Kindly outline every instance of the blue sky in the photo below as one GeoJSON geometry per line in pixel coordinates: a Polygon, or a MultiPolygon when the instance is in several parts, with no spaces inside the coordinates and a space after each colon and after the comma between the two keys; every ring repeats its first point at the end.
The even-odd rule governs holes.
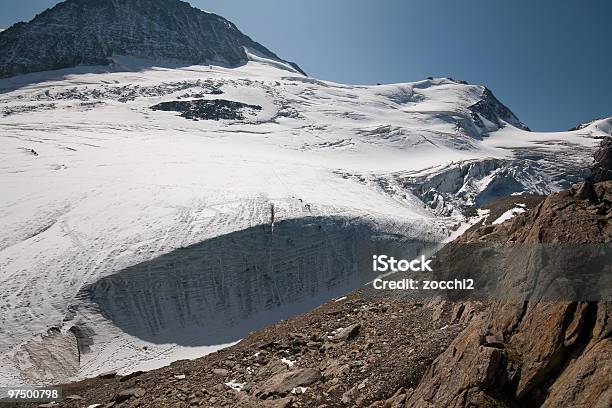
{"type": "MultiPolygon", "coordinates": [[[[486,85],[527,124],[535,130],[563,130],[596,117],[612,116],[612,0],[577,1],[571,0],[464,0],[190,0],[194,6],[222,15],[233,22],[245,33],[286,59],[295,61],[312,76],[340,82],[366,84],[414,81],[430,76],[448,76],[486,85]]],[[[1,0],[0,5],[0,27],[7,27],[18,21],[28,21],[37,13],[60,1],[54,0],[1,0]]]]}

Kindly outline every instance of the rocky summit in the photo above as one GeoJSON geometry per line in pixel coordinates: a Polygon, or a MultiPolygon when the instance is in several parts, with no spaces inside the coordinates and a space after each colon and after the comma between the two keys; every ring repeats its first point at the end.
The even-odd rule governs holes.
{"type": "Polygon", "coordinates": [[[0,78],[9,77],[21,74],[72,67],[79,65],[107,65],[117,56],[133,57],[156,63],[183,64],[217,64],[234,66],[248,62],[247,52],[266,58],[276,60],[301,72],[297,65],[284,62],[272,52],[239,31],[234,24],[220,16],[202,11],[178,0],[67,0],[38,15],[28,23],[18,23],[0,33],[0,78]]]}

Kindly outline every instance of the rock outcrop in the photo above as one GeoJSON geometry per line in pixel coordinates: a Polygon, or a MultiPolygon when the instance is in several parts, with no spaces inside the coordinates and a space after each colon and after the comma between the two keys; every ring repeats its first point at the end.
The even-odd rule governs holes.
{"type": "Polygon", "coordinates": [[[469,107],[470,110],[475,123],[480,129],[488,129],[485,120],[499,128],[504,126],[504,121],[516,127],[525,130],[531,130],[515,116],[512,111],[500,102],[489,89],[485,87],[483,90],[482,99],[475,104],[469,107]]]}
{"type": "Polygon", "coordinates": [[[612,180],[612,137],[603,138],[599,148],[594,155],[595,163],[592,170],[592,174],[589,178],[589,181],[595,183],[603,181],[612,180]]]}
{"type": "MultiPolygon", "coordinates": [[[[601,301],[512,302],[499,301],[491,304],[482,318],[475,321],[435,360],[407,402],[407,407],[460,407],[483,406],[508,407],[520,406],[563,407],[608,407],[612,397],[609,381],[612,376],[611,304],[601,301]]],[[[609,243],[612,236],[612,227],[609,223],[612,212],[612,182],[593,184],[585,182],[567,191],[551,195],[533,210],[501,225],[484,227],[468,233],[459,239],[459,243],[480,242],[529,244],[535,246],[544,243],[570,243],[593,244],[609,243]]]]}
{"type": "Polygon", "coordinates": [[[151,107],[152,110],[173,111],[180,112],[182,117],[189,119],[196,120],[200,119],[207,120],[242,120],[245,118],[244,111],[259,111],[263,108],[257,105],[250,105],[238,102],[221,99],[208,100],[204,99],[197,99],[186,101],[172,101],[160,103],[151,107]]]}
{"type": "Polygon", "coordinates": [[[308,386],[320,380],[321,376],[320,370],[316,368],[307,368],[303,369],[300,369],[282,372],[274,375],[261,385],[261,389],[254,394],[264,398],[273,395],[286,395],[294,391],[299,387],[303,387],[308,386]]]}

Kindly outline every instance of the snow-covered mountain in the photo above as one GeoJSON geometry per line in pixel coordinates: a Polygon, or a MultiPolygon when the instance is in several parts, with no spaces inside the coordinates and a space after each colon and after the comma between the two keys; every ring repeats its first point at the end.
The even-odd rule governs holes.
{"type": "Polygon", "coordinates": [[[65,381],[114,369],[125,372],[158,366],[177,359],[204,354],[241,338],[250,330],[307,309],[365,282],[373,251],[388,250],[416,254],[452,237],[470,224],[464,210],[497,197],[526,192],[544,194],[564,187],[585,175],[598,139],[612,132],[612,119],[600,120],[573,132],[532,133],[484,87],[444,78],[380,86],[352,86],[309,78],[273,56],[244,50],[248,62],[240,66],[196,65],[167,68],[116,55],[114,65],[86,66],[16,76],[0,80],[0,328],[0,385],[65,381]]]}
{"type": "MultiPolygon", "coordinates": [[[[248,62],[245,48],[255,54],[284,63],[273,53],[238,30],[235,25],[222,17],[191,7],[188,3],[177,0],[67,0],[40,14],[28,23],[17,23],[0,34],[0,78],[31,72],[72,67],[82,64],[91,65],[112,64],[114,57],[127,55],[156,63],[177,64],[223,64],[233,66],[248,62]]],[[[300,71],[298,65],[286,63],[294,69],[300,71]]]]}

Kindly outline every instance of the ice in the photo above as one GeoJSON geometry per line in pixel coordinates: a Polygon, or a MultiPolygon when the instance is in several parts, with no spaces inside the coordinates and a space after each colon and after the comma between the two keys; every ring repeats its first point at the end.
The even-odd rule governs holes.
{"type": "Polygon", "coordinates": [[[611,132],[610,120],[598,121],[577,131],[556,133],[525,132],[510,125],[500,128],[488,120],[485,130],[475,127],[470,107],[481,99],[485,88],[442,78],[411,83],[376,86],[346,85],[304,77],[289,66],[253,55],[250,62],[238,68],[206,66],[144,68],[127,59],[112,67],[86,67],[26,75],[0,80],[0,328],[0,385],[52,383],[88,377],[114,368],[121,373],[159,367],[177,359],[197,357],[234,343],[257,324],[268,324],[341,296],[353,287],[351,267],[357,258],[348,245],[366,245],[342,230],[347,223],[361,231],[426,243],[443,243],[474,222],[463,215],[463,209],[498,196],[520,192],[547,193],[570,183],[589,162],[598,137],[611,132]],[[292,237],[292,230],[297,236],[311,230],[315,249],[307,241],[294,240],[265,267],[253,256],[248,263],[266,269],[248,290],[238,291],[248,274],[239,264],[218,269],[224,273],[203,276],[188,267],[162,268],[163,262],[177,262],[200,251],[235,251],[252,237],[292,237]],[[175,112],[152,111],[150,107],[163,102],[200,98],[221,99],[263,107],[238,121],[187,120],[175,112]],[[46,374],[40,367],[50,329],[57,331],[52,340],[67,346],[78,336],[78,367],[74,368],[66,352],[46,374]],[[289,279],[276,271],[295,271],[306,286],[270,288],[289,279]],[[183,283],[209,292],[183,299],[183,283]],[[207,326],[224,327],[224,336],[214,337],[207,326]],[[274,232],[268,230],[271,205],[275,210],[274,232]],[[336,268],[338,260],[346,261],[346,269],[336,268]],[[311,257],[321,257],[315,269],[311,257]],[[299,258],[305,267],[290,264],[299,258]]]}

